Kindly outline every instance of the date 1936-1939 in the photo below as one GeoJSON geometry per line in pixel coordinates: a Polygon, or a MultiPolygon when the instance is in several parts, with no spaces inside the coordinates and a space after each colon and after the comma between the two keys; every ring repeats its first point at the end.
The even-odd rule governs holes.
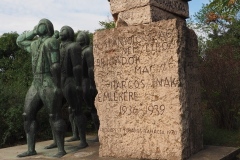
{"type": "Polygon", "coordinates": [[[145,115],[157,116],[165,114],[164,113],[166,108],[165,105],[161,104],[163,105],[149,105],[139,108],[139,107],[132,105],[134,106],[130,106],[122,105],[120,107],[120,115],[139,115],[141,117],[145,115]]]}

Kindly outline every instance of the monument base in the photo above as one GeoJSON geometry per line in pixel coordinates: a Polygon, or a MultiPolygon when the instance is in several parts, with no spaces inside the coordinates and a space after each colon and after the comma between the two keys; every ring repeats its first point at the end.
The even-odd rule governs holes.
{"type": "Polygon", "coordinates": [[[240,153],[240,149],[238,148],[233,147],[215,146],[204,146],[204,149],[201,151],[190,157],[189,160],[218,160],[222,159],[227,160],[231,160],[236,159],[236,156],[240,153]]]}
{"type": "MultiPolygon", "coordinates": [[[[81,150],[75,150],[78,145],[79,145],[79,141],[75,141],[73,142],[67,142],[66,141],[65,146],[67,153],[64,157],[60,158],[63,159],[69,159],[73,160],[78,159],[93,160],[137,160],[135,159],[129,159],[106,157],[99,157],[99,143],[96,143],[89,141],[89,147],[86,148],[81,150]]],[[[192,156],[189,160],[220,160],[218,159],[230,160],[234,159],[240,152],[239,148],[230,147],[218,146],[205,146],[203,150],[192,156]]],[[[36,149],[38,153],[38,154],[33,156],[24,158],[20,158],[21,160],[32,159],[51,159],[53,155],[57,152],[57,148],[48,150],[43,148],[52,142],[52,140],[48,140],[50,141],[37,142],[36,145],[36,149]]],[[[25,151],[27,147],[27,145],[19,145],[14,147],[4,148],[0,149],[0,159],[9,160],[17,160],[20,159],[16,157],[16,155],[23,151],[25,151]]],[[[87,139],[92,139],[96,136],[87,136],[87,139]]],[[[69,138],[64,138],[66,139],[70,138],[68,137],[69,138]]]]}
{"type": "Polygon", "coordinates": [[[203,148],[202,139],[202,121],[200,107],[200,85],[198,76],[197,61],[197,37],[194,32],[187,29],[185,21],[177,19],[164,20],[146,25],[130,26],[95,32],[93,41],[94,57],[94,68],[95,80],[98,92],[95,102],[100,122],[99,137],[101,146],[100,147],[99,155],[103,157],[112,157],[158,159],[186,159],[198,152],[203,148]]]}

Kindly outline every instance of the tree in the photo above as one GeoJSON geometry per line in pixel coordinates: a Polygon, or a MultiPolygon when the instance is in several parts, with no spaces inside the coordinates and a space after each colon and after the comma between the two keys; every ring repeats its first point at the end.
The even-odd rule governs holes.
{"type": "Polygon", "coordinates": [[[16,32],[11,32],[13,33],[4,33],[0,38],[0,58],[14,56],[16,51],[19,50],[17,45],[15,41],[18,35],[16,32]]]}
{"type": "Polygon", "coordinates": [[[99,23],[101,27],[100,29],[96,29],[99,30],[103,30],[108,29],[115,28],[115,22],[112,20],[109,20],[105,21],[99,21],[99,23]]]}
{"type": "MultiPolygon", "coordinates": [[[[187,20],[188,24],[189,27],[193,29],[198,33],[199,47],[199,54],[201,55],[205,55],[205,52],[207,48],[216,47],[217,43],[216,43],[222,36],[228,32],[232,25],[237,24],[234,22],[239,20],[238,19],[237,15],[240,15],[238,12],[240,8],[239,3],[240,5],[240,0],[210,0],[208,4],[203,4],[202,8],[197,12],[194,16],[187,20]],[[211,40],[217,40],[213,42],[211,40]]],[[[225,41],[228,39],[224,39],[225,41]]],[[[222,45],[223,41],[221,41],[222,45]]]]}
{"type": "Polygon", "coordinates": [[[198,23],[198,26],[202,28],[211,36],[215,37],[222,34],[226,33],[229,27],[236,18],[237,13],[239,12],[240,6],[240,1],[238,0],[210,0],[210,3],[206,5],[203,5],[202,9],[196,14],[194,16],[196,21],[197,19],[198,23]]]}
{"type": "Polygon", "coordinates": [[[0,104],[1,108],[0,117],[0,127],[2,132],[0,132],[0,146],[4,144],[9,142],[13,142],[20,139],[24,134],[22,123],[22,113],[25,95],[28,88],[31,82],[32,77],[31,68],[31,58],[29,54],[19,48],[16,44],[16,39],[18,35],[15,31],[12,33],[7,33],[3,34],[0,38],[0,48],[1,52],[0,63],[1,72],[0,81],[0,104]]]}
{"type": "Polygon", "coordinates": [[[208,109],[212,111],[213,117],[217,126],[221,128],[230,129],[236,128],[236,123],[238,118],[238,113],[240,110],[240,100],[239,102],[240,88],[239,82],[240,76],[240,48],[239,44],[240,40],[240,23],[236,16],[238,12],[239,6],[239,1],[223,0],[213,0],[208,5],[203,5],[201,10],[194,16],[196,22],[193,26],[197,29],[201,29],[202,33],[206,35],[205,41],[201,41],[204,49],[200,50],[204,53],[205,57],[202,61],[200,66],[202,87],[203,93],[203,99],[206,103],[208,109]]]}
{"type": "Polygon", "coordinates": [[[203,99],[206,103],[208,108],[212,113],[214,121],[217,126],[221,128],[228,129],[236,129],[237,127],[238,112],[240,111],[240,85],[239,81],[240,77],[240,58],[239,54],[240,50],[240,45],[225,44],[220,47],[213,48],[206,51],[206,58],[202,62],[200,68],[201,81],[203,92],[203,99]]]}
{"type": "Polygon", "coordinates": [[[214,21],[216,21],[220,19],[227,20],[225,21],[230,21],[235,18],[234,17],[239,11],[240,5],[240,1],[238,0],[214,0],[208,5],[209,9],[210,7],[212,11],[211,13],[210,11],[207,17],[209,22],[214,21]]]}

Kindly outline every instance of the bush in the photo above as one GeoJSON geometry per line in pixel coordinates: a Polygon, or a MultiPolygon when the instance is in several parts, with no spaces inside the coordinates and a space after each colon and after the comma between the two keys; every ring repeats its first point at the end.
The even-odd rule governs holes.
{"type": "Polygon", "coordinates": [[[237,124],[238,114],[240,107],[240,82],[239,84],[240,76],[240,47],[232,45],[226,44],[207,51],[206,54],[206,58],[202,61],[200,69],[201,74],[202,78],[201,81],[203,89],[203,98],[207,104],[207,106],[212,112],[215,124],[220,128],[233,129],[237,129],[237,124]]]}

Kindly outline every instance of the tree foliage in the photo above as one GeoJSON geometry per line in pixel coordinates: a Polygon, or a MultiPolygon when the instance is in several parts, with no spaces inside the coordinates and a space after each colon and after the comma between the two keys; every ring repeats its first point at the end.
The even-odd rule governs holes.
{"type": "Polygon", "coordinates": [[[0,126],[1,130],[0,135],[1,139],[0,140],[0,146],[6,143],[10,143],[17,140],[21,139],[24,135],[22,118],[22,114],[25,94],[31,83],[32,76],[31,69],[31,59],[29,54],[19,48],[16,44],[16,39],[19,34],[15,33],[7,33],[3,34],[0,38],[0,50],[3,53],[0,59],[0,105],[1,109],[0,116],[0,126]]]}
{"type": "Polygon", "coordinates": [[[212,11],[208,13],[207,16],[209,22],[213,22],[217,21],[221,19],[226,21],[230,21],[234,19],[234,18],[238,11],[239,12],[240,5],[240,1],[238,0],[213,0],[208,6],[211,10],[212,11]]]}
{"type": "Polygon", "coordinates": [[[111,20],[106,20],[108,21],[99,21],[99,23],[101,27],[101,28],[97,30],[103,30],[108,29],[115,28],[115,22],[111,20]]]}
{"type": "Polygon", "coordinates": [[[197,22],[197,26],[200,28],[209,35],[215,36],[223,34],[227,32],[230,25],[232,25],[232,22],[236,20],[236,15],[238,14],[240,7],[240,1],[238,0],[210,0],[210,3],[202,6],[202,9],[194,15],[195,19],[197,22]]]}
{"type": "Polygon", "coordinates": [[[4,33],[0,38],[0,58],[12,56],[14,56],[17,50],[18,50],[18,46],[16,45],[15,41],[18,35],[16,32],[11,32],[13,33],[4,33]]]}
{"type": "Polygon", "coordinates": [[[218,127],[228,129],[236,129],[237,127],[238,113],[240,109],[240,85],[239,81],[240,77],[240,58],[239,54],[240,50],[240,46],[235,46],[231,44],[224,44],[223,46],[207,50],[207,55],[200,68],[201,74],[201,79],[203,90],[204,99],[208,107],[212,112],[215,123],[218,127]]]}
{"type": "Polygon", "coordinates": [[[240,77],[240,21],[236,18],[239,8],[239,1],[223,0],[212,0],[209,4],[203,5],[201,10],[195,14],[195,20],[194,29],[200,29],[201,33],[206,38],[202,40],[199,36],[200,52],[204,57],[200,66],[202,87],[203,91],[203,100],[206,102],[207,106],[212,112],[216,125],[222,128],[229,129],[233,129],[237,127],[237,121],[239,118],[238,113],[240,110],[240,96],[239,98],[240,85],[239,81],[240,77]]]}

